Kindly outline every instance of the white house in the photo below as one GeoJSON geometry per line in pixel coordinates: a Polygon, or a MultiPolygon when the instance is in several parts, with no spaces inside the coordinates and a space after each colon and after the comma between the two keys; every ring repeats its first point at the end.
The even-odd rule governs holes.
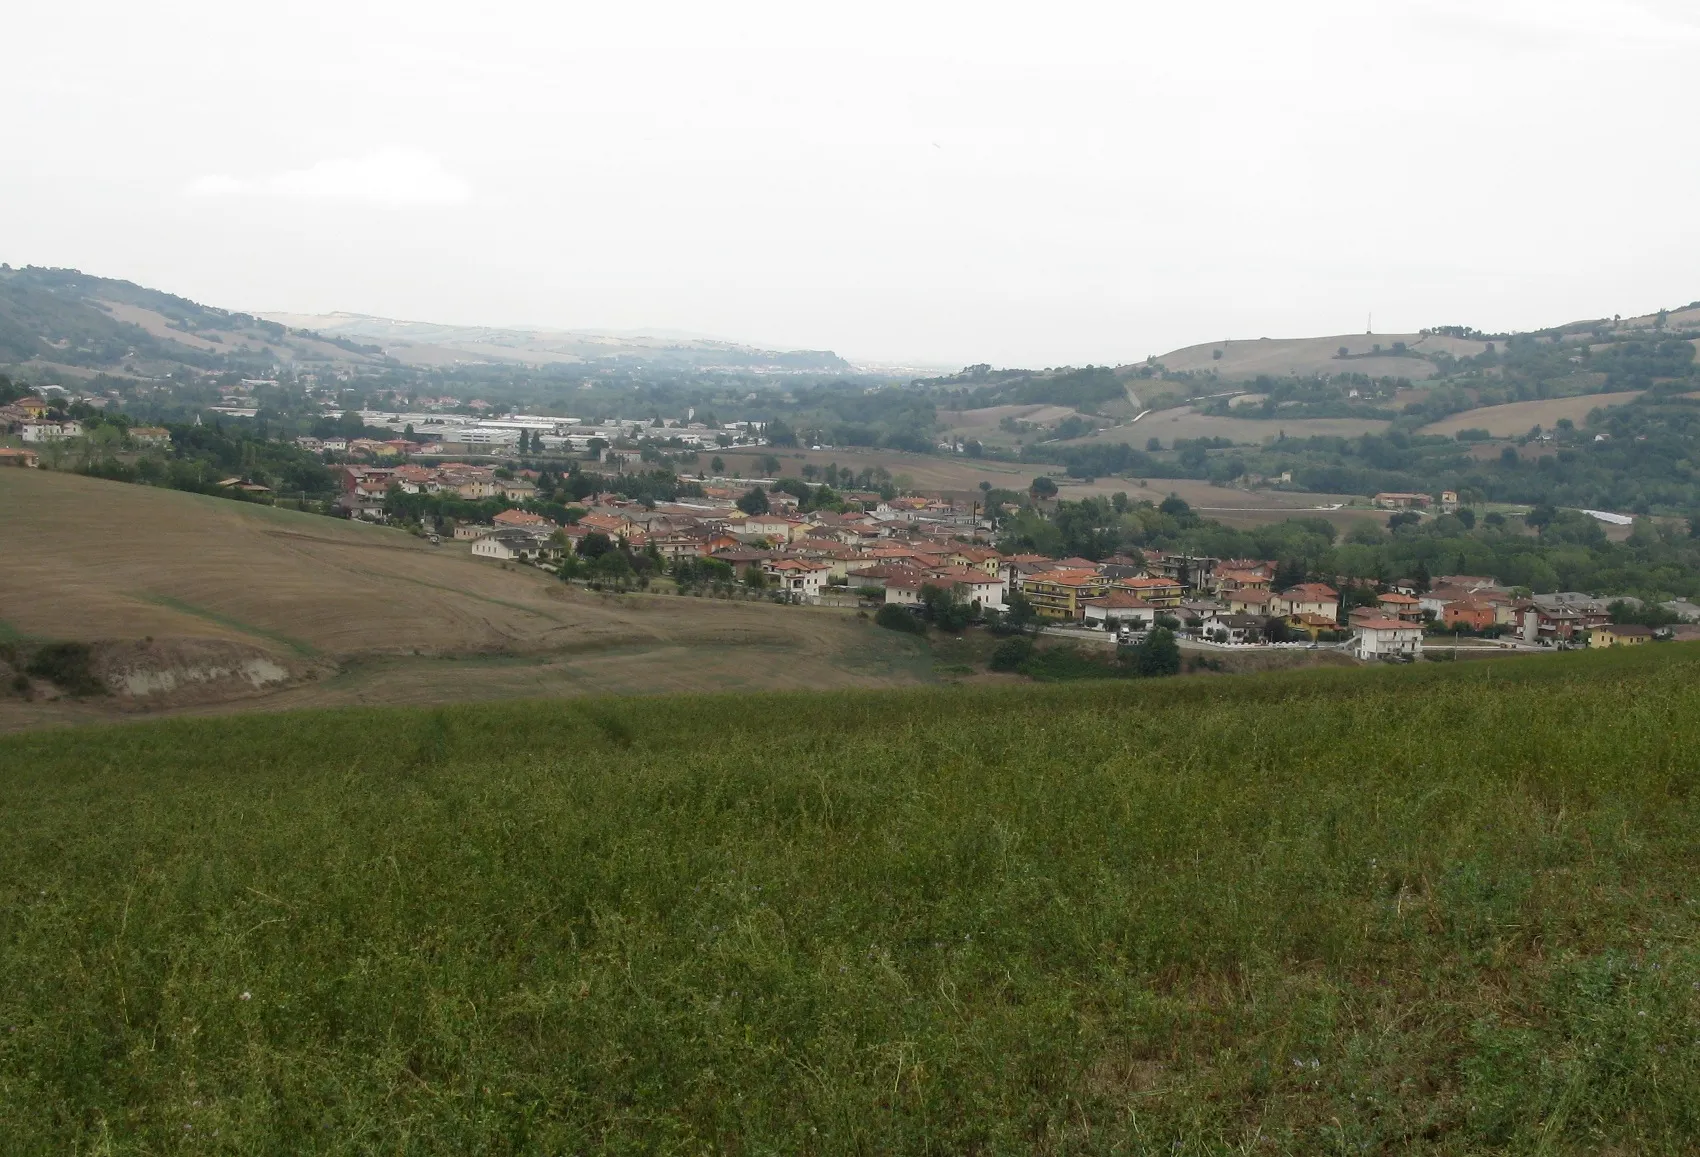
{"type": "Polygon", "coordinates": [[[1420,625],[1386,617],[1365,617],[1353,621],[1353,650],[1358,658],[1367,660],[1394,657],[1420,658],[1423,645],[1423,629],[1420,625]]]}
{"type": "Polygon", "coordinates": [[[1292,587],[1279,594],[1279,606],[1274,612],[1294,616],[1307,613],[1337,620],[1339,607],[1339,596],[1331,587],[1320,583],[1304,583],[1292,587]]]}
{"type": "Polygon", "coordinates": [[[812,524],[799,520],[771,514],[729,521],[725,528],[729,533],[744,534],[787,542],[803,536],[812,524]]]}
{"type": "Polygon", "coordinates": [[[83,434],[80,422],[74,420],[56,421],[43,419],[26,421],[21,424],[22,440],[26,443],[43,443],[79,437],[83,434]]]}
{"type": "Polygon", "coordinates": [[[780,589],[795,599],[805,602],[817,602],[832,568],[829,564],[807,559],[783,558],[768,560],[762,563],[762,573],[780,589]]]}
{"type": "Polygon", "coordinates": [[[921,603],[921,591],[928,579],[919,575],[885,578],[883,601],[888,604],[894,604],[904,606],[913,606],[921,603]]]}
{"type": "Polygon", "coordinates": [[[1159,609],[1156,605],[1124,591],[1113,590],[1102,599],[1086,600],[1083,605],[1084,622],[1089,626],[1105,627],[1114,624],[1128,627],[1135,630],[1145,630],[1150,628],[1159,609]]]}
{"type": "Polygon", "coordinates": [[[1202,616],[1198,634],[1199,638],[1214,642],[1242,644],[1262,642],[1267,621],[1266,617],[1254,615],[1216,612],[1202,616]]]}
{"type": "Polygon", "coordinates": [[[1005,589],[1002,578],[979,568],[954,566],[928,572],[927,584],[947,587],[963,600],[980,609],[1003,610],[1005,589]]]}
{"type": "Polygon", "coordinates": [[[474,556],[503,560],[534,561],[550,552],[550,546],[544,539],[522,530],[497,530],[473,542],[471,551],[474,556]]]}

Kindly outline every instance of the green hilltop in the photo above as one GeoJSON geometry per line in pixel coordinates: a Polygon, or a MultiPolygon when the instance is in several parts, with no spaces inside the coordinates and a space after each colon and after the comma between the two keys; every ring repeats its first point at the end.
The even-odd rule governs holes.
{"type": "Polygon", "coordinates": [[[1692,1152],[1700,1139],[1700,966],[1693,887],[1699,814],[1700,653],[1677,643],[1614,653],[1219,680],[527,703],[178,720],[0,738],[0,1112],[12,1152],[1417,1152],[1692,1152]]]}

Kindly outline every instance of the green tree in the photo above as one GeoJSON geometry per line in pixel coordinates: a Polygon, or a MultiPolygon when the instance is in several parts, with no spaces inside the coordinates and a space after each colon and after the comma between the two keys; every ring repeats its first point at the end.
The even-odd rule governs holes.
{"type": "Polygon", "coordinates": [[[767,494],[759,487],[753,487],[747,492],[736,501],[736,506],[748,516],[766,515],[771,509],[767,494]]]}
{"type": "Polygon", "coordinates": [[[620,550],[609,550],[598,557],[590,565],[590,572],[593,577],[609,581],[624,582],[632,576],[633,568],[625,553],[620,550]]]}
{"type": "Polygon", "coordinates": [[[1023,632],[1037,620],[1037,614],[1031,603],[1019,589],[1008,597],[1003,623],[1017,632],[1023,632]]]}
{"type": "Polygon", "coordinates": [[[1030,493],[1034,499],[1043,501],[1054,498],[1058,491],[1056,483],[1047,476],[1041,475],[1034,478],[1029,488],[1030,493]]]}
{"type": "Polygon", "coordinates": [[[968,626],[973,616],[973,607],[950,590],[938,586],[924,585],[921,590],[923,617],[943,630],[958,634],[968,626]]]}
{"type": "Polygon", "coordinates": [[[723,474],[726,468],[724,460],[720,456],[716,456],[711,459],[710,468],[717,476],[723,474]]]}
{"type": "Polygon", "coordinates": [[[1181,656],[1178,644],[1172,631],[1165,627],[1153,627],[1142,643],[1133,649],[1132,665],[1136,674],[1142,677],[1153,677],[1177,675],[1181,669],[1181,656]]]}

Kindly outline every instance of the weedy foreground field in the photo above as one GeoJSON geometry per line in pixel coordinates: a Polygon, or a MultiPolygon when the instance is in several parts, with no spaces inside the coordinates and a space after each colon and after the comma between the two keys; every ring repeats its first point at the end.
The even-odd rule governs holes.
{"type": "Polygon", "coordinates": [[[15,1153],[1095,1152],[1692,1152],[1700,1142],[1700,958],[1694,889],[1699,853],[1700,652],[1674,644],[1619,654],[1214,680],[528,703],[253,716],[27,734],[0,739],[0,1147],[15,1153]]]}

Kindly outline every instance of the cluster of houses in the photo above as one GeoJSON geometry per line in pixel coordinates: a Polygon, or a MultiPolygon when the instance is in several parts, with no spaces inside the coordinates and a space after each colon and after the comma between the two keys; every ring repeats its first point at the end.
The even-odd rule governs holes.
{"type": "MultiPolygon", "coordinates": [[[[638,550],[651,551],[664,563],[703,557],[723,562],[740,575],[756,569],[769,589],[781,591],[793,602],[820,603],[834,588],[878,590],[887,601],[920,603],[924,585],[947,587],[980,609],[1002,610],[1009,581],[997,551],[956,540],[974,529],[978,510],[936,499],[899,498],[883,502],[878,494],[854,495],[868,507],[865,511],[799,513],[795,497],[779,491],[769,492],[770,512],[750,515],[734,505],[743,488],[709,484],[701,497],[647,505],[605,493],[587,499],[587,512],[571,525],[559,526],[542,515],[522,509],[503,510],[487,525],[454,526],[454,538],[471,541],[474,555],[506,561],[546,562],[595,533],[638,550]]],[[[382,480],[369,468],[343,468],[369,495],[399,476],[392,470],[382,480]]],[[[517,500],[527,482],[502,483],[504,496],[517,500]]]]}
{"type": "Polygon", "coordinates": [[[387,518],[385,503],[392,484],[405,493],[445,494],[468,500],[504,498],[514,502],[524,502],[536,497],[536,485],[528,479],[498,477],[495,468],[478,464],[451,462],[436,466],[409,464],[386,466],[344,464],[335,468],[342,492],[336,504],[348,516],[382,522],[387,518]]]}
{"type": "Polygon", "coordinates": [[[425,444],[403,438],[383,440],[364,438],[322,438],[303,436],[293,439],[296,447],[315,453],[332,452],[379,461],[404,459],[425,449],[425,444]]]}
{"type": "Polygon", "coordinates": [[[1218,644],[1247,645],[1274,641],[1276,636],[1335,642],[1349,632],[1351,649],[1362,659],[1420,656],[1425,623],[1400,620],[1382,612],[1353,614],[1348,623],[1340,622],[1340,593],[1324,583],[1302,582],[1275,589],[1277,566],[1270,560],[1222,559],[1145,550],[1096,562],[1083,559],[1054,560],[1018,555],[1008,560],[1017,587],[1041,618],[1111,629],[1147,630],[1165,616],[1197,639],[1218,644]]]}
{"type": "Polygon", "coordinates": [[[1301,582],[1276,589],[1276,564],[1270,560],[1214,558],[1141,550],[1100,560],[1005,553],[968,540],[973,513],[936,499],[869,500],[866,511],[798,513],[789,495],[773,494],[778,510],[747,516],[731,504],[732,490],[712,488],[705,498],[647,506],[611,495],[598,495],[575,525],[560,527],[533,511],[505,510],[491,525],[454,528],[479,557],[544,563],[591,533],[653,551],[665,562],[697,557],[721,560],[743,575],[753,568],[793,602],[818,603],[838,596],[919,608],[929,588],[952,593],[978,610],[1004,612],[1018,593],[1043,622],[1111,631],[1144,631],[1166,617],[1198,640],[1227,645],[1266,644],[1275,638],[1335,644],[1364,660],[1410,660],[1422,656],[1425,637],[1435,628],[1508,635],[1526,643],[1594,647],[1636,645],[1655,637],[1651,628],[1612,624],[1608,601],[1573,592],[1519,597],[1487,576],[1444,575],[1426,590],[1402,581],[1374,594],[1374,605],[1353,607],[1343,615],[1340,593],[1325,583],[1301,582]]]}
{"type": "MultiPolygon", "coordinates": [[[[0,406],[0,434],[17,435],[27,446],[66,441],[83,437],[86,431],[81,421],[53,414],[64,414],[57,403],[33,396],[27,396],[14,402],[0,406]]],[[[170,433],[162,427],[138,427],[129,427],[127,435],[131,443],[143,447],[166,446],[170,444],[170,433]]],[[[9,455],[8,460],[14,464],[25,465],[36,464],[32,455],[9,455]]]]}
{"type": "MultiPolygon", "coordinates": [[[[1419,510],[1431,508],[1435,501],[1432,495],[1425,493],[1401,492],[1381,492],[1373,496],[1372,505],[1381,509],[1396,510],[1419,510]]],[[[1439,505],[1443,512],[1452,512],[1460,506],[1459,494],[1451,489],[1440,492],[1439,505]]]]}
{"type": "MultiPolygon", "coordinates": [[[[1427,591],[1400,583],[1342,617],[1340,593],[1324,583],[1300,582],[1277,589],[1275,562],[1255,559],[1224,559],[1142,550],[1098,560],[1002,553],[973,539],[976,512],[939,499],[905,498],[888,501],[864,494],[865,511],[800,513],[792,496],[773,491],[770,513],[747,515],[734,505],[735,488],[709,486],[701,497],[649,505],[607,494],[594,496],[577,522],[564,527],[533,511],[509,508],[487,525],[459,524],[453,531],[479,558],[547,564],[592,533],[653,553],[665,564],[687,558],[715,558],[742,575],[756,569],[768,586],[801,603],[874,598],[898,606],[919,607],[929,588],[949,592],[978,610],[1004,612],[1018,593],[1043,622],[1099,629],[1144,631],[1166,616],[1199,640],[1245,646],[1279,638],[1337,643],[1363,659],[1408,659],[1420,656],[1431,624],[1476,631],[1498,626],[1530,639],[1572,643],[1589,636],[1576,632],[1611,625],[1601,601],[1566,595],[1519,599],[1488,578],[1446,575],[1427,591]]],[[[389,487],[523,501],[535,492],[529,480],[498,480],[488,468],[453,464],[439,467],[342,467],[346,488],[361,501],[380,503],[389,487]]],[[[1615,628],[1617,645],[1638,637],[1634,630],[1615,628]]]]}

